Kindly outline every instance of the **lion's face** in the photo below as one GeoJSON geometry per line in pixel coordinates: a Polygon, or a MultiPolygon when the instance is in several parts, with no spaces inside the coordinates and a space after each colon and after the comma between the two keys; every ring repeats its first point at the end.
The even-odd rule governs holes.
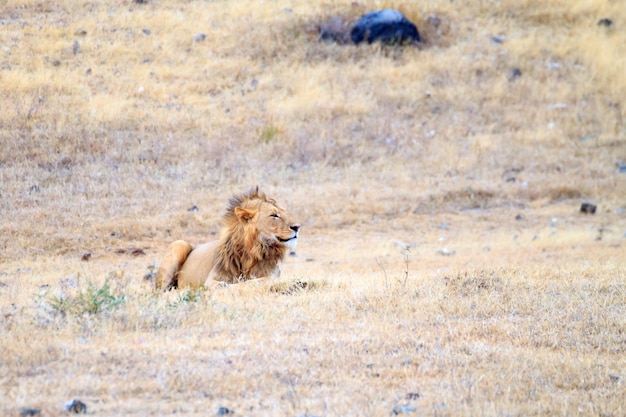
{"type": "Polygon", "coordinates": [[[285,209],[279,206],[272,199],[256,198],[245,202],[239,207],[235,207],[235,213],[238,218],[251,233],[253,228],[255,232],[248,235],[256,235],[260,242],[268,246],[275,247],[287,247],[294,249],[297,243],[298,233],[301,224],[296,224],[285,209]]]}

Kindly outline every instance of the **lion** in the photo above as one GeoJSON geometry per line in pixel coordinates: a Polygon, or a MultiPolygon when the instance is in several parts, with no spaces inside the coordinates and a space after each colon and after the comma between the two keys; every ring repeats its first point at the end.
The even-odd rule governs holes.
{"type": "Polygon", "coordinates": [[[155,282],[156,290],[168,290],[174,288],[185,288],[211,287],[222,284],[231,284],[256,279],[262,279],[281,274],[278,265],[284,258],[287,252],[296,248],[300,224],[294,223],[284,208],[280,207],[274,199],[269,198],[256,187],[246,193],[236,195],[231,198],[223,219],[224,225],[221,231],[219,240],[202,244],[194,248],[187,241],[179,240],[171,243],[165,257],[158,270],[155,282]]]}

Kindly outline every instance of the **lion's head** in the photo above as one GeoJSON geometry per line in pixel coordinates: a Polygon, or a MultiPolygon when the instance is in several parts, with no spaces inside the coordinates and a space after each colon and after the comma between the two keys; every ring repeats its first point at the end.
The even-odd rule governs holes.
{"type": "Polygon", "coordinates": [[[285,209],[279,206],[275,200],[267,197],[264,193],[259,192],[257,187],[248,192],[231,198],[224,219],[225,224],[220,241],[219,251],[216,258],[216,266],[219,270],[219,275],[233,279],[246,279],[270,275],[276,268],[279,261],[283,259],[288,250],[295,248],[297,241],[300,224],[295,223],[285,209]]]}

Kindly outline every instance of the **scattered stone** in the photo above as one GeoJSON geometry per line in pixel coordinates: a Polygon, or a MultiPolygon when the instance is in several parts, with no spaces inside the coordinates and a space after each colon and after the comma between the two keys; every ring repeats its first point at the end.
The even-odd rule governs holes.
{"type": "Polygon", "coordinates": [[[217,416],[230,415],[234,415],[235,413],[235,411],[230,409],[226,407],[219,407],[218,411],[217,412],[217,416]]]}
{"type": "Polygon", "coordinates": [[[200,33],[193,36],[193,41],[196,42],[200,42],[205,40],[206,38],[206,34],[202,33],[200,33]]]}
{"type": "Polygon", "coordinates": [[[90,75],[92,73],[92,69],[90,68],[88,68],[85,73],[86,75],[90,75]]]}
{"type": "Polygon", "coordinates": [[[76,30],[74,34],[77,36],[86,36],[87,32],[87,31],[81,28],[80,28],[76,30]]]}
{"type": "Polygon", "coordinates": [[[392,410],[392,414],[396,415],[408,413],[416,411],[417,408],[415,406],[409,405],[402,406],[398,405],[399,406],[395,406],[392,410]]]}
{"type": "Polygon", "coordinates": [[[320,34],[319,37],[319,41],[324,41],[329,42],[333,41],[343,45],[349,43],[350,39],[349,34],[349,26],[346,20],[342,17],[334,17],[321,23],[319,29],[320,34]]]}
{"type": "Polygon", "coordinates": [[[54,60],[52,63],[53,66],[57,67],[61,65],[61,61],[59,60],[54,60]]]}
{"type": "Polygon", "coordinates": [[[518,68],[513,68],[510,72],[508,78],[509,81],[513,81],[521,77],[522,73],[520,69],[518,68]]]}
{"type": "Polygon", "coordinates": [[[439,17],[435,16],[429,16],[427,20],[427,22],[433,26],[433,27],[438,28],[441,24],[441,20],[439,17]]]}
{"type": "Polygon", "coordinates": [[[188,208],[189,213],[190,212],[198,212],[199,210],[199,208],[195,205],[194,205],[188,208]]]}
{"type": "Polygon", "coordinates": [[[133,248],[131,251],[131,255],[136,257],[137,256],[142,256],[146,255],[145,251],[143,249],[139,248],[133,248]]]}
{"type": "Polygon", "coordinates": [[[351,38],[354,43],[358,44],[364,41],[370,44],[376,41],[379,41],[385,44],[403,44],[409,42],[419,42],[421,41],[417,27],[400,12],[392,9],[383,9],[385,10],[371,12],[364,15],[353,27],[351,31],[351,38]]]}
{"type": "Polygon", "coordinates": [[[71,413],[80,414],[86,414],[87,412],[87,407],[85,403],[75,398],[65,404],[65,410],[71,413]]]}
{"type": "Polygon", "coordinates": [[[408,400],[416,400],[422,397],[423,396],[419,393],[411,392],[412,393],[407,393],[405,397],[408,400]]]}
{"type": "Polygon", "coordinates": [[[80,47],[80,43],[79,42],[75,40],[73,43],[72,48],[73,54],[75,55],[79,53],[81,49],[80,47]]]}
{"type": "Polygon", "coordinates": [[[139,4],[147,4],[149,0],[134,0],[134,3],[139,4]]]}
{"type": "Polygon", "coordinates": [[[618,382],[620,379],[620,377],[616,375],[609,375],[609,379],[613,382],[618,382]]]}
{"type": "Polygon", "coordinates": [[[443,248],[436,252],[440,255],[445,256],[452,256],[456,254],[456,251],[448,248],[443,248]]]}
{"type": "Polygon", "coordinates": [[[92,253],[90,252],[86,252],[81,256],[81,260],[84,261],[89,261],[92,255],[92,253]]]}
{"type": "Polygon", "coordinates": [[[598,26],[611,27],[613,26],[613,22],[611,19],[607,18],[601,18],[597,23],[598,26]]]}
{"type": "Polygon", "coordinates": [[[144,29],[146,28],[142,29],[142,32],[146,35],[150,35],[151,33],[152,32],[148,29],[144,29]]]}
{"type": "Polygon", "coordinates": [[[518,214],[515,216],[515,220],[520,221],[526,220],[525,219],[525,218],[522,214],[518,214]]]}
{"type": "Polygon", "coordinates": [[[502,35],[493,35],[491,39],[494,43],[501,44],[506,40],[506,36],[502,35]]]}
{"type": "Polygon", "coordinates": [[[24,417],[29,416],[36,416],[41,414],[41,409],[29,408],[22,408],[22,409],[20,412],[20,416],[24,417]]]}
{"type": "Polygon", "coordinates": [[[582,213],[589,214],[595,214],[597,207],[598,206],[588,203],[583,203],[580,208],[580,212],[582,213]]]}
{"type": "Polygon", "coordinates": [[[618,173],[626,174],[626,164],[622,163],[623,164],[619,164],[617,170],[618,173]]]}

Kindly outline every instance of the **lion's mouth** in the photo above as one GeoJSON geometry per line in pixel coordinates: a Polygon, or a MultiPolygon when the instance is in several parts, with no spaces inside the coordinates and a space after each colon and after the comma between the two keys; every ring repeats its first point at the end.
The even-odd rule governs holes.
{"type": "Polygon", "coordinates": [[[297,234],[289,238],[285,239],[281,238],[280,236],[276,236],[276,239],[280,242],[285,243],[295,239],[297,239],[297,234]]]}

